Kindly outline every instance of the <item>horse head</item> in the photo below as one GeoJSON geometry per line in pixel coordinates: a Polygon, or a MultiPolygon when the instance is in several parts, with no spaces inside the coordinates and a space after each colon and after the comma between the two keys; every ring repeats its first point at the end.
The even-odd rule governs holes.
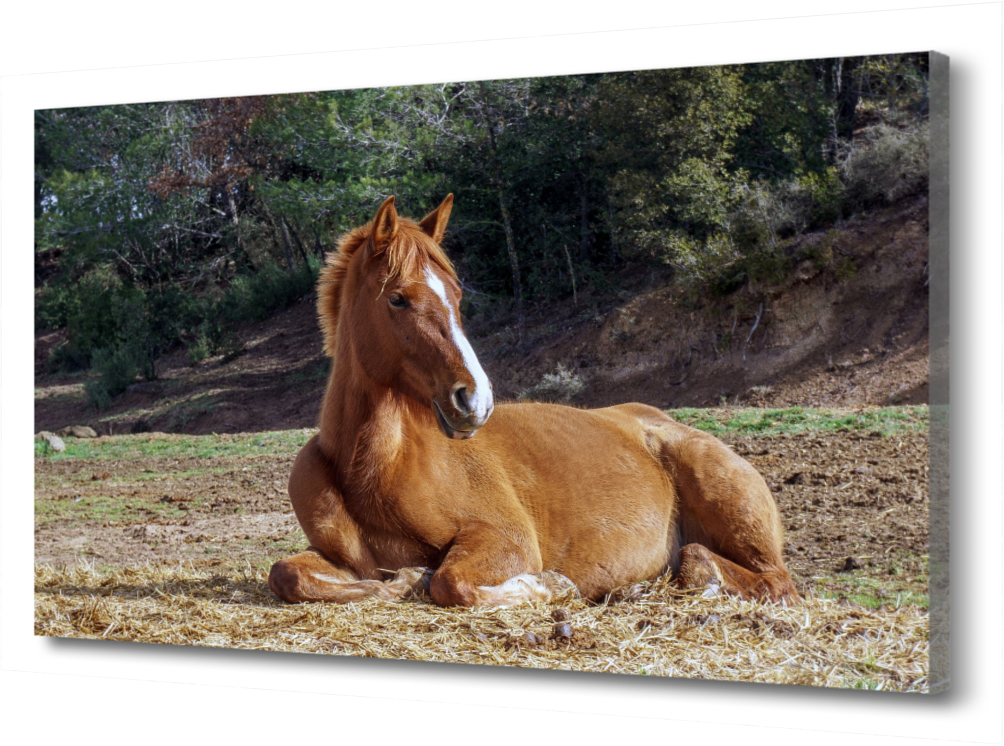
{"type": "Polygon", "coordinates": [[[356,360],[373,382],[401,393],[432,409],[442,432],[452,439],[467,439],[486,423],[494,408],[492,386],[462,328],[459,310],[461,290],[453,267],[440,246],[452,207],[453,194],[419,223],[398,216],[392,195],[380,206],[355,259],[347,269],[354,292],[345,294],[342,315],[347,315],[356,360]]]}

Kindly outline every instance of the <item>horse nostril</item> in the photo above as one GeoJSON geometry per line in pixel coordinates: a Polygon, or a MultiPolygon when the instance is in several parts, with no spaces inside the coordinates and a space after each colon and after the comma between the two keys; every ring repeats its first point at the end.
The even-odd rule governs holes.
{"type": "Polygon", "coordinates": [[[466,416],[471,413],[471,409],[469,401],[467,388],[463,386],[459,386],[454,389],[452,396],[454,405],[458,412],[466,416]]]}

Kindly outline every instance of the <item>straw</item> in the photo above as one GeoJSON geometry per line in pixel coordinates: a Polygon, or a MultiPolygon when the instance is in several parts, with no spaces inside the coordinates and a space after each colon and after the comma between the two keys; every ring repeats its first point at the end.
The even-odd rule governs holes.
{"type": "Polygon", "coordinates": [[[569,597],[558,601],[492,609],[439,608],[425,596],[397,604],[373,600],[345,605],[323,604],[286,605],[269,591],[264,570],[214,571],[176,565],[147,565],[97,570],[92,564],[36,567],[35,633],[39,635],[433,661],[820,686],[923,692],[928,688],[928,616],[924,609],[911,606],[872,609],[808,594],[801,603],[790,607],[720,595],[707,598],[674,590],[665,578],[619,594],[623,601],[595,604],[569,597]]]}

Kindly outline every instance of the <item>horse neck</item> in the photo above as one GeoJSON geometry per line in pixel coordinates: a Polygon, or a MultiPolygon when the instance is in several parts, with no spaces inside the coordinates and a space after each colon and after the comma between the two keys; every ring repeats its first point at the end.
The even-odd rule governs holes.
{"type": "Polygon", "coordinates": [[[402,395],[375,383],[364,372],[344,334],[340,334],[335,346],[335,354],[322,407],[320,425],[320,447],[335,466],[342,483],[342,489],[349,489],[350,483],[360,478],[368,482],[368,487],[374,487],[373,478],[379,478],[397,459],[402,441],[402,433],[413,426],[414,416],[402,395]]]}

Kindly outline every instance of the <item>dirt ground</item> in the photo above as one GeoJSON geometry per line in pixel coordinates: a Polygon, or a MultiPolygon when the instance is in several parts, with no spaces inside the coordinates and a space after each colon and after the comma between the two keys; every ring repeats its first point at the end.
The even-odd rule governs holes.
{"type": "MultiPolygon", "coordinates": [[[[116,461],[101,459],[36,460],[36,562],[57,565],[86,560],[100,566],[121,566],[147,562],[190,565],[197,568],[254,566],[265,568],[275,560],[307,547],[285,490],[295,451],[280,455],[198,458],[145,458],[116,461]]],[[[724,436],[725,440],[764,475],[780,507],[786,532],[786,558],[797,585],[803,592],[812,589],[853,598],[863,595],[873,602],[898,593],[927,594],[928,511],[928,449],[926,432],[883,437],[858,431],[767,436],[724,436]]]]}

